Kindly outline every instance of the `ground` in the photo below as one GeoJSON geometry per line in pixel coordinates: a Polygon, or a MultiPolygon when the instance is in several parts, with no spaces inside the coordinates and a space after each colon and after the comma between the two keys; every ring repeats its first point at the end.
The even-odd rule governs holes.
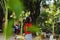
{"type": "MultiPolygon", "coordinates": [[[[2,33],[0,33],[0,40],[4,40],[4,37],[2,33]]],[[[14,34],[13,36],[11,36],[10,40],[15,40],[15,36],[16,37],[14,34]]],[[[38,40],[36,36],[34,40],[38,40]]],[[[45,40],[49,40],[47,37],[46,39],[42,39],[45,40]]],[[[17,38],[17,40],[18,40],[18,39],[17,38]]]]}
{"type": "MultiPolygon", "coordinates": [[[[4,40],[4,37],[2,33],[0,33],[0,40],[4,40]]],[[[15,40],[15,37],[13,36],[11,36],[10,40],[15,40]]]]}

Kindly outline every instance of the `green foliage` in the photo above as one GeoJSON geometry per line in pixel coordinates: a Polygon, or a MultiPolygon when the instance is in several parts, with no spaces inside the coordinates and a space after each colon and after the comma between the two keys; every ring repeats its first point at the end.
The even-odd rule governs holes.
{"type": "MultiPolygon", "coordinates": [[[[40,24],[41,28],[44,31],[46,30],[46,31],[50,31],[51,32],[51,30],[53,30],[53,27],[55,27],[56,24],[57,24],[57,20],[60,17],[60,12],[59,11],[60,11],[60,9],[55,5],[54,4],[49,5],[49,8],[46,8],[42,10],[41,14],[40,15],[37,21],[40,24]],[[47,9],[48,9],[48,10],[47,9]],[[39,22],[40,22],[40,23],[39,22]]],[[[55,31],[56,31],[56,30],[55,31]]]]}
{"type": "Polygon", "coordinates": [[[33,25],[32,27],[28,27],[27,30],[33,33],[39,32],[37,33],[41,34],[41,27],[40,29],[38,25],[33,25]]]}
{"type": "Polygon", "coordinates": [[[37,2],[37,0],[32,0],[32,2],[37,2]]]}
{"type": "Polygon", "coordinates": [[[21,14],[24,8],[22,1],[18,0],[8,0],[7,5],[8,3],[8,6],[11,10],[15,12],[16,16],[15,14],[16,18],[20,18],[19,17],[21,14]]]}
{"type": "Polygon", "coordinates": [[[5,19],[7,20],[4,20],[8,23],[5,23],[6,26],[4,28],[4,35],[5,39],[3,40],[5,40],[9,39],[12,34],[13,29],[12,28],[14,27],[12,27],[14,24],[14,19],[13,18],[8,20],[8,14],[7,16],[8,10],[9,9],[14,12],[15,12],[16,19],[19,19],[20,15],[21,15],[24,8],[22,1],[18,0],[4,0],[5,4],[5,7],[8,8],[4,11],[6,11],[6,13],[5,17],[6,15],[5,19]],[[7,22],[7,21],[8,21],[9,22],[7,22]]]}
{"type": "Polygon", "coordinates": [[[57,5],[55,6],[60,7],[60,2],[57,2],[57,5]]]}
{"type": "Polygon", "coordinates": [[[13,32],[13,28],[12,30],[14,21],[13,19],[10,19],[8,22],[7,28],[5,30],[4,28],[4,33],[6,37],[7,40],[11,35],[13,32]]]}
{"type": "Polygon", "coordinates": [[[56,34],[60,34],[60,27],[59,26],[55,27],[55,30],[54,30],[56,34]]]}
{"type": "Polygon", "coordinates": [[[43,22],[47,20],[48,16],[48,12],[45,12],[45,11],[41,13],[40,16],[40,20],[43,22]]]}

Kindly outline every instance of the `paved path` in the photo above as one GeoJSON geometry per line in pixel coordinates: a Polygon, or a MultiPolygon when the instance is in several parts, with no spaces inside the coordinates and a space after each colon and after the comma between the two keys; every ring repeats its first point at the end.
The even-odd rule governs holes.
{"type": "MultiPolygon", "coordinates": [[[[4,40],[4,37],[2,33],[0,33],[0,40],[4,40]]],[[[11,36],[10,40],[15,40],[15,36],[11,36]]],[[[45,40],[50,40],[48,39],[42,39],[45,40]]],[[[36,39],[35,38],[35,40],[36,40],[36,39]]]]}
{"type": "MultiPolygon", "coordinates": [[[[0,33],[0,40],[4,40],[4,37],[2,33],[0,33]]],[[[14,36],[11,36],[10,40],[15,40],[14,36]]]]}
{"type": "Polygon", "coordinates": [[[4,40],[3,34],[0,33],[0,40],[4,40]]]}

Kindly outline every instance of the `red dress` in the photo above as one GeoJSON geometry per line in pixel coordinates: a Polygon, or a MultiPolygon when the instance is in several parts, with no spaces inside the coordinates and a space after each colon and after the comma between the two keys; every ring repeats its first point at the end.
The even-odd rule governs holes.
{"type": "Polygon", "coordinates": [[[24,33],[27,34],[31,34],[31,32],[29,31],[27,31],[27,27],[32,27],[32,24],[30,23],[25,23],[24,28],[24,33]]]}

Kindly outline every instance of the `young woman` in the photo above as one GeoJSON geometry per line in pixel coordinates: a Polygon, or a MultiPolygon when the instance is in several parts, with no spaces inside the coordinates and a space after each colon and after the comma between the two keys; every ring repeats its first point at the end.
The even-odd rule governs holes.
{"type": "Polygon", "coordinates": [[[26,27],[32,27],[32,25],[31,20],[32,22],[31,17],[27,17],[26,20],[25,24],[24,25],[24,31],[26,40],[32,40],[32,33],[26,29],[28,28],[26,27]]]}

